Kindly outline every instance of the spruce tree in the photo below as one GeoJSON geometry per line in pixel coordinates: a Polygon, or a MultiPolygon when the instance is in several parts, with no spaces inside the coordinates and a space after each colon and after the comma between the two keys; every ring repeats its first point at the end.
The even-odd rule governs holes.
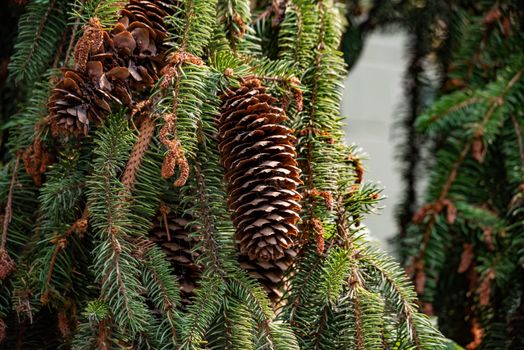
{"type": "Polygon", "coordinates": [[[398,213],[399,232],[397,238],[402,258],[416,285],[425,312],[439,316],[439,326],[445,334],[470,349],[514,349],[523,347],[522,334],[524,330],[522,302],[522,223],[520,217],[521,180],[523,171],[521,139],[522,125],[522,86],[520,82],[523,14],[517,1],[492,2],[460,1],[356,1],[350,1],[347,16],[351,25],[346,32],[344,46],[346,59],[359,54],[360,47],[358,38],[364,38],[371,30],[401,28],[408,33],[408,64],[405,83],[406,100],[402,103],[399,124],[404,140],[400,140],[399,146],[405,189],[398,213]],[[423,198],[417,191],[430,175],[428,187],[423,198]]]}
{"type": "Polygon", "coordinates": [[[128,1],[102,0],[29,1],[19,23],[17,40],[9,68],[10,83],[23,93],[16,113],[7,120],[9,160],[1,170],[2,237],[0,249],[0,339],[3,349],[436,349],[445,347],[441,336],[417,309],[414,290],[399,265],[372,247],[363,234],[361,219],[375,207],[381,193],[374,185],[363,183],[359,152],[343,143],[339,106],[345,70],[338,48],[342,30],[339,4],[326,1],[297,0],[253,3],[242,0],[128,1]]]}
{"type": "MultiPolygon", "coordinates": [[[[412,203],[406,203],[402,212],[412,212],[411,224],[402,233],[402,254],[422,301],[424,312],[437,315],[442,332],[470,349],[521,349],[524,345],[523,263],[524,241],[524,230],[522,218],[524,162],[524,150],[522,141],[524,84],[522,77],[524,67],[523,42],[524,13],[518,1],[498,2],[460,2],[448,4],[451,12],[435,15],[430,37],[434,45],[420,60],[431,58],[438,73],[432,93],[438,97],[419,114],[410,128],[417,131],[414,142],[428,150],[428,156],[423,163],[415,162],[429,175],[423,203],[414,213],[412,203]]],[[[406,148],[405,159],[412,156],[406,148]]],[[[426,7],[428,17],[432,9],[426,7]]]]}

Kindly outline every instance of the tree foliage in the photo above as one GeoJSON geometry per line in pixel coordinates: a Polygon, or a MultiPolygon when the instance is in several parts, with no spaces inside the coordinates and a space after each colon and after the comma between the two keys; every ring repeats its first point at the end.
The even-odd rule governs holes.
{"type": "Polygon", "coordinates": [[[338,3],[300,0],[251,7],[249,2],[188,0],[183,2],[113,1],[91,0],[59,3],[68,18],[32,17],[35,10],[52,13],[59,2],[35,1],[28,5],[26,17],[41,24],[22,25],[10,74],[21,82],[34,85],[31,96],[9,122],[11,160],[2,170],[0,197],[3,205],[3,237],[6,243],[1,246],[0,333],[4,348],[143,349],[387,349],[444,348],[442,337],[417,310],[414,291],[397,263],[374,249],[361,233],[361,217],[371,211],[381,197],[375,186],[361,183],[361,163],[356,150],[343,144],[339,106],[345,69],[338,48],[342,30],[338,3]],[[239,263],[232,212],[228,208],[227,169],[222,168],[217,121],[221,108],[220,96],[254,78],[262,82],[288,115],[283,123],[293,129],[298,163],[302,171],[300,233],[295,239],[296,261],[286,277],[280,300],[270,301],[261,283],[239,263]],[[182,285],[172,271],[181,257],[170,255],[151,239],[150,231],[159,217],[171,245],[168,211],[185,217],[185,239],[195,243],[188,253],[201,271],[187,302],[181,299],[182,285]],[[19,62],[29,53],[39,58],[27,70],[19,62]],[[56,30],[52,40],[45,39],[56,30]],[[73,134],[66,132],[80,126],[73,134]]]}
{"type": "MultiPolygon", "coordinates": [[[[451,3],[436,1],[418,10],[434,24],[426,34],[412,33],[427,47],[425,51],[411,51],[414,62],[426,62],[426,67],[421,67],[420,76],[431,76],[431,70],[438,72],[429,81],[429,100],[418,100],[416,116],[406,127],[411,135],[411,142],[427,152],[424,161],[415,159],[413,164],[427,174],[428,184],[418,210],[409,201],[404,204],[401,238],[401,254],[414,281],[425,312],[439,315],[439,324],[444,333],[470,349],[518,348],[522,346],[522,259],[521,185],[524,166],[522,155],[522,104],[523,98],[522,13],[516,1],[451,3]],[[449,11],[437,12],[438,6],[449,11]]],[[[414,91],[408,86],[408,94],[414,99],[425,90],[421,83],[414,91]]],[[[408,146],[404,151],[404,160],[413,157],[408,146]]]]}

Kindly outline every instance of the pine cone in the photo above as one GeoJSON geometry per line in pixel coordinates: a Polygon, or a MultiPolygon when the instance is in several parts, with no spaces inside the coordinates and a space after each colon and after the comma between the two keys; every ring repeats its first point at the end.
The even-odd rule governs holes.
{"type": "Polygon", "coordinates": [[[190,235],[188,228],[190,221],[171,212],[167,213],[159,214],[153,228],[150,232],[150,238],[160,246],[166,255],[167,259],[171,262],[175,272],[179,279],[182,299],[182,304],[187,305],[191,303],[190,299],[194,289],[198,284],[202,271],[202,267],[194,262],[199,255],[194,249],[198,241],[190,235]]]}
{"type": "Polygon", "coordinates": [[[222,96],[223,103],[219,120],[220,150],[222,164],[227,169],[226,180],[228,184],[229,206],[233,213],[232,217],[236,230],[236,238],[239,248],[243,265],[257,277],[262,280],[268,289],[274,292],[281,286],[283,273],[291,263],[293,255],[293,237],[298,233],[297,224],[301,207],[299,203],[301,197],[296,188],[301,184],[294,146],[295,138],[289,128],[279,124],[287,118],[282,109],[273,105],[277,100],[266,93],[266,88],[262,86],[259,80],[251,78],[245,81],[240,88],[235,89],[222,96]]]}
{"type": "Polygon", "coordinates": [[[174,9],[167,3],[156,1],[133,0],[121,11],[122,17],[112,31],[106,46],[109,53],[112,49],[113,57],[101,56],[101,58],[107,60],[113,65],[118,65],[126,67],[130,74],[130,85],[133,90],[140,91],[147,87],[152,87],[159,78],[159,73],[165,62],[162,47],[163,40],[167,37],[168,33],[163,17],[174,14],[174,9]]]}
{"type": "Polygon", "coordinates": [[[78,136],[87,134],[90,124],[102,121],[111,111],[111,104],[124,105],[131,109],[136,102],[143,99],[132,96],[154,85],[159,78],[159,73],[164,63],[164,53],[161,47],[163,41],[168,34],[163,18],[174,13],[174,9],[164,2],[154,2],[143,0],[133,0],[121,10],[122,17],[110,32],[104,31],[97,19],[92,19],[84,29],[84,33],[75,46],[74,56],[76,61],[74,70],[65,70],[53,91],[48,104],[50,113],[48,121],[55,136],[61,134],[66,135],[71,134],[78,136]]]}
{"type": "Polygon", "coordinates": [[[102,120],[104,116],[111,112],[110,103],[113,97],[101,89],[97,88],[90,83],[89,78],[82,73],[64,68],[62,77],[53,90],[49,99],[48,107],[50,114],[47,119],[54,136],[61,134],[65,135],[70,134],[77,136],[87,134],[90,123],[96,123],[102,120]]]}

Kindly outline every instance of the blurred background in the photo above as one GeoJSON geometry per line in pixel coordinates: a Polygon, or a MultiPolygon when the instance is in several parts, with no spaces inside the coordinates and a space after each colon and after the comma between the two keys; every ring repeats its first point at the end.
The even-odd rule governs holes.
{"type": "Polygon", "coordinates": [[[378,215],[369,215],[365,220],[370,236],[399,260],[414,283],[422,311],[435,317],[441,331],[466,349],[524,349],[524,78],[524,10],[522,1],[349,0],[345,3],[347,24],[341,50],[350,69],[346,80],[341,110],[346,119],[346,141],[361,146],[364,153],[365,181],[380,182],[385,197],[378,215]]]}
{"type": "Polygon", "coordinates": [[[364,175],[364,180],[379,183],[386,198],[382,202],[382,210],[378,211],[378,215],[370,215],[365,222],[369,228],[371,237],[378,240],[382,248],[394,254],[395,249],[391,241],[396,232],[395,208],[400,202],[402,187],[401,178],[395,150],[398,145],[395,136],[396,115],[403,100],[403,79],[407,65],[406,52],[405,54],[407,36],[406,32],[398,29],[391,31],[380,31],[372,33],[368,38],[358,61],[349,74],[346,80],[341,109],[341,114],[347,118],[345,129],[347,144],[355,143],[359,145],[368,158],[364,163],[367,170],[364,175]]]}

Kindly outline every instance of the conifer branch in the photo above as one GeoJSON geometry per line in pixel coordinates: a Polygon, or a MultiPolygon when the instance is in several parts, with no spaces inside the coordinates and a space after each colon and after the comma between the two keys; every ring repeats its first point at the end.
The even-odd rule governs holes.
{"type": "Polygon", "coordinates": [[[94,150],[98,158],[94,161],[98,166],[88,182],[90,186],[88,193],[89,210],[91,219],[91,223],[99,241],[95,258],[95,269],[97,278],[101,285],[101,296],[108,304],[113,314],[114,322],[124,329],[128,329],[134,335],[145,330],[150,318],[143,297],[140,293],[140,285],[137,278],[138,270],[137,262],[131,253],[132,247],[127,237],[130,233],[131,225],[129,214],[129,202],[126,198],[123,184],[115,178],[117,173],[124,167],[127,155],[131,148],[132,139],[130,130],[121,123],[125,120],[114,117],[109,120],[105,130],[99,132],[98,148],[94,150]]]}
{"type": "Polygon", "coordinates": [[[73,20],[74,17],[73,32],[77,31],[79,25],[87,24],[91,18],[97,18],[101,23],[104,29],[112,28],[116,23],[120,15],[119,10],[124,7],[127,1],[117,0],[75,0],[71,7],[70,15],[73,20]]]}
{"type": "Polygon", "coordinates": [[[71,33],[67,48],[65,52],[64,61],[64,66],[67,67],[71,64],[70,63],[72,57],[71,53],[73,50],[74,45],[76,41],[77,32],[80,25],[80,20],[81,19],[77,18],[71,30],[71,33]]]}
{"type": "Polygon", "coordinates": [[[448,109],[438,114],[435,114],[430,117],[428,123],[432,123],[436,122],[440,119],[452,113],[456,112],[465,108],[472,105],[482,102],[481,98],[477,96],[472,96],[459,103],[460,104],[453,105],[448,109]]]}
{"type": "Polygon", "coordinates": [[[314,338],[315,345],[315,349],[321,349],[323,348],[321,340],[322,339],[323,333],[327,325],[328,313],[329,310],[327,306],[325,306],[321,309],[319,321],[317,327],[314,338]]]}
{"type": "Polygon", "coordinates": [[[357,295],[354,302],[355,306],[355,324],[356,344],[356,348],[359,350],[364,350],[364,343],[363,320],[363,316],[362,314],[360,298],[357,295]]]}
{"type": "MultiPolygon", "coordinates": [[[[66,67],[75,46],[75,69],[63,69],[45,108],[49,88],[38,85],[24,110],[11,120],[10,154],[22,154],[27,173],[16,173],[18,186],[13,196],[9,243],[23,251],[16,260],[19,270],[0,291],[0,314],[11,324],[11,300],[20,315],[27,314],[33,323],[25,322],[18,340],[7,340],[6,347],[36,336],[48,319],[58,319],[61,336],[48,331],[52,346],[107,349],[126,347],[165,349],[253,349],[294,350],[352,348],[392,347],[440,347],[439,334],[417,313],[411,291],[395,265],[370,248],[358,234],[362,214],[370,212],[380,197],[376,188],[362,184],[362,164],[343,144],[339,108],[344,69],[339,48],[341,28],[336,6],[329,1],[296,0],[272,3],[272,26],[265,17],[252,24],[251,5],[247,0],[129,1],[76,0],[74,4],[53,0],[49,4],[33,3],[42,14],[21,32],[30,33],[18,55],[29,54],[39,65],[27,63],[27,76],[38,77],[49,64],[58,64],[64,53],[66,67]],[[296,251],[291,237],[300,218],[315,244],[305,244],[294,266],[296,251]],[[307,208],[300,212],[300,165],[306,178],[303,191],[307,208]],[[222,166],[237,161],[245,161],[233,171],[222,166]],[[74,327],[77,308],[84,308],[78,327],[74,327]],[[83,37],[74,45],[79,27],[86,24],[83,37]],[[360,284],[351,286],[351,276],[359,274],[360,284]],[[69,12],[71,25],[64,27],[64,13],[69,12]],[[114,112],[122,104],[132,111],[114,112]],[[44,154],[57,162],[41,161],[44,154]],[[273,311],[274,294],[280,301],[273,311]],[[137,131],[133,125],[143,117],[137,131]]],[[[0,182],[0,194],[7,199],[10,194],[9,173],[4,169],[0,182]]]]}
{"type": "Polygon", "coordinates": [[[19,32],[15,46],[18,51],[14,54],[8,67],[15,81],[19,84],[31,86],[34,81],[38,81],[42,73],[47,69],[47,65],[55,55],[56,51],[56,46],[61,38],[65,28],[65,21],[62,0],[52,0],[48,3],[32,3],[27,6],[27,13],[23,15],[20,25],[19,32]]]}
{"type": "Polygon", "coordinates": [[[181,316],[177,310],[177,306],[180,304],[179,289],[179,284],[175,281],[165,260],[165,255],[160,252],[149,240],[143,243],[145,250],[140,260],[144,263],[142,275],[145,288],[147,288],[149,296],[157,308],[165,314],[165,320],[161,324],[157,332],[158,335],[166,329],[169,335],[170,341],[163,341],[163,336],[160,337],[160,343],[168,347],[174,346],[179,343],[179,331],[177,328],[181,326],[181,316]],[[162,326],[167,322],[167,328],[162,326]]]}
{"type": "Polygon", "coordinates": [[[295,298],[293,299],[289,298],[291,307],[289,321],[292,325],[297,312],[297,309],[302,306],[301,304],[303,299],[307,299],[307,296],[301,296],[305,289],[310,283],[310,279],[312,279],[315,272],[317,272],[323,262],[322,256],[315,255],[315,259],[314,263],[311,267],[307,269],[307,272],[304,279],[302,280],[300,285],[292,286],[294,291],[292,296],[290,296],[295,298]]]}
{"type": "Polygon", "coordinates": [[[27,68],[27,66],[31,61],[41,38],[42,34],[51,13],[56,5],[57,0],[50,0],[48,7],[40,21],[40,23],[35,33],[34,38],[26,57],[26,61],[20,66],[20,71],[25,71],[27,68]]]}
{"type": "Polygon", "coordinates": [[[206,251],[210,256],[214,270],[223,278],[227,275],[223,268],[222,265],[219,252],[220,248],[213,235],[217,233],[212,219],[212,214],[208,211],[211,205],[208,201],[207,191],[200,164],[196,161],[194,165],[197,192],[199,197],[201,210],[200,214],[203,221],[204,229],[203,231],[205,236],[206,251]]]}
{"type": "Polygon", "coordinates": [[[83,212],[80,218],[77,220],[61,235],[53,238],[51,242],[55,245],[55,247],[51,256],[49,263],[46,280],[44,286],[44,290],[42,294],[41,299],[42,304],[47,304],[49,297],[49,289],[51,285],[52,278],[55,267],[56,259],[58,255],[61,251],[65,249],[68,243],[68,238],[74,233],[81,235],[85,234],[88,224],[88,212],[86,207],[83,212]]]}
{"type": "MultiPolygon", "coordinates": [[[[491,98],[489,106],[486,110],[479,124],[475,126],[472,135],[464,144],[457,158],[451,167],[449,173],[435,202],[445,200],[453,184],[457,178],[459,169],[470,152],[477,135],[483,135],[485,127],[498,108],[503,104],[504,98],[521,77],[523,73],[523,70],[518,70],[503,88],[499,95],[491,98]]],[[[421,270],[423,267],[423,260],[432,234],[433,228],[436,222],[436,215],[439,213],[435,213],[426,225],[421,246],[417,255],[414,259],[412,265],[417,270],[417,274],[422,274],[421,270]]],[[[419,288],[420,293],[423,289],[419,288]]]]}

